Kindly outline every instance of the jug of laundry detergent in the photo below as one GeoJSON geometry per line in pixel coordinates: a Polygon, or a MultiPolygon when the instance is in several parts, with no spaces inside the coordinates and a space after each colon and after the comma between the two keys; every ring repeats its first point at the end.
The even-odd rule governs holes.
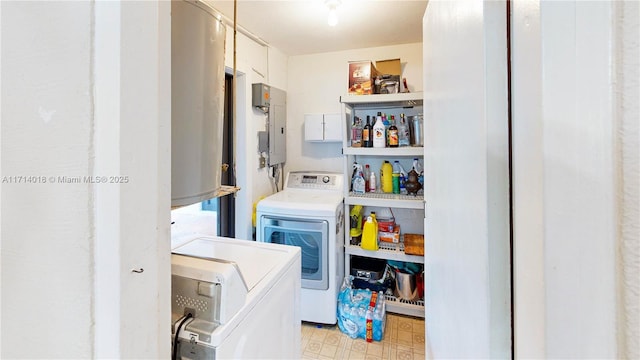
{"type": "Polygon", "coordinates": [[[393,169],[391,163],[386,160],[382,162],[381,171],[381,185],[383,193],[393,193],[393,186],[392,177],[393,169]]]}
{"type": "Polygon", "coordinates": [[[361,244],[361,248],[374,251],[378,250],[378,231],[377,224],[373,220],[371,216],[368,216],[366,221],[363,227],[361,244]]]}

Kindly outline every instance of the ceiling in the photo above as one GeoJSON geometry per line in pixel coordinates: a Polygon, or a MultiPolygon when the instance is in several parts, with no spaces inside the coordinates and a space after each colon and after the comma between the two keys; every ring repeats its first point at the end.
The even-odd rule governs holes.
{"type": "MultiPolygon", "coordinates": [[[[332,28],[327,24],[329,10],[324,0],[237,0],[237,21],[239,25],[271,46],[290,56],[410,43],[422,42],[422,20],[427,4],[427,0],[342,0],[337,9],[338,25],[332,28]]],[[[205,1],[232,21],[234,17],[234,0],[209,0],[205,1]]]]}

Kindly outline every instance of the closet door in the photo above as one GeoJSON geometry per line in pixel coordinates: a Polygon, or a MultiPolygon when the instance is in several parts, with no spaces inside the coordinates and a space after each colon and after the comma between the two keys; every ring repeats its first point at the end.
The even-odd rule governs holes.
{"type": "Polygon", "coordinates": [[[427,356],[434,358],[509,358],[511,354],[511,335],[509,187],[507,53],[507,10],[505,1],[477,1],[448,0],[429,2],[423,21],[425,140],[425,192],[426,208],[425,231],[425,271],[426,346],[427,356]]]}

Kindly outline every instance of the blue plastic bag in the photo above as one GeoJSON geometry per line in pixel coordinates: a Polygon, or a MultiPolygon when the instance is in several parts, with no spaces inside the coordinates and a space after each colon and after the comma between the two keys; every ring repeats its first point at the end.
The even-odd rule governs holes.
{"type": "Polygon", "coordinates": [[[353,289],[351,285],[352,276],[345,277],[338,299],[337,319],[340,330],[352,338],[360,338],[367,339],[367,318],[371,319],[370,326],[370,340],[381,341],[384,335],[384,330],[386,321],[385,300],[383,292],[375,293],[367,289],[353,289]],[[375,297],[373,305],[372,303],[372,297],[375,297]]]}

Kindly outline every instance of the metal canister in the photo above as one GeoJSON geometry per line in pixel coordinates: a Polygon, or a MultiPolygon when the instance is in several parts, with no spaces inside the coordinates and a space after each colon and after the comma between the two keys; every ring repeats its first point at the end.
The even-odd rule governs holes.
{"type": "Polygon", "coordinates": [[[399,298],[404,300],[411,301],[415,301],[419,299],[419,293],[417,283],[417,276],[414,274],[410,274],[396,269],[395,274],[395,286],[394,295],[399,298]]]}
{"type": "Polygon", "coordinates": [[[424,126],[422,113],[418,115],[412,116],[409,117],[411,134],[411,142],[410,142],[412,146],[424,146],[424,141],[423,126],[424,126]]]}

